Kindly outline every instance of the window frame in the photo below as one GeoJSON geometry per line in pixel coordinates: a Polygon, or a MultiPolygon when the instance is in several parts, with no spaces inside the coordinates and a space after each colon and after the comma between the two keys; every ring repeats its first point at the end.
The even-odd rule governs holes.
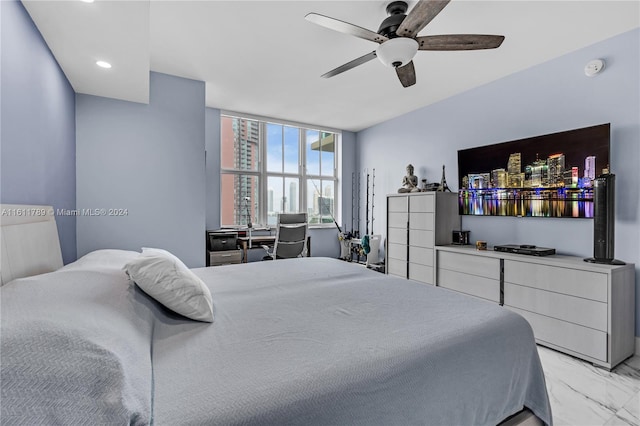
{"type": "MultiPolygon", "coordinates": [[[[342,134],[340,130],[326,128],[300,123],[226,111],[221,111],[220,120],[227,118],[233,118],[257,121],[259,125],[257,170],[246,170],[223,168],[221,154],[220,159],[219,179],[220,191],[219,203],[221,227],[245,227],[241,224],[222,224],[222,176],[226,174],[257,176],[259,182],[258,197],[258,217],[253,217],[254,226],[269,227],[268,222],[268,186],[269,177],[283,178],[283,186],[287,178],[294,178],[298,180],[298,211],[308,212],[310,207],[307,201],[309,181],[318,181],[322,183],[333,182],[333,216],[338,224],[341,219],[340,186],[341,177],[340,168],[340,157],[342,138],[342,134]],[[333,166],[333,175],[322,175],[322,145],[320,145],[318,174],[307,174],[307,143],[307,130],[317,131],[320,141],[323,132],[334,134],[333,166]],[[280,172],[267,171],[267,126],[270,124],[282,126],[282,167],[280,172]],[[286,172],[284,164],[285,156],[284,131],[285,127],[295,127],[298,132],[298,173],[286,172]]],[[[332,222],[309,223],[309,228],[330,228],[336,225],[332,222]]],[[[223,127],[221,123],[220,128],[220,151],[222,151],[222,135],[223,127]]],[[[286,210],[282,204],[278,211],[286,210]]],[[[320,214],[320,222],[324,216],[320,214]]]]}

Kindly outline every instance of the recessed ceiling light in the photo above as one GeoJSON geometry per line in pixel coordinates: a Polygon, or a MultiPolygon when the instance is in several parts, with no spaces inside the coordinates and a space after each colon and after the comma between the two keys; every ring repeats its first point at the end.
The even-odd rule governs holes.
{"type": "Polygon", "coordinates": [[[107,69],[112,67],[110,63],[103,61],[99,60],[101,61],[97,61],[96,64],[97,65],[100,67],[104,68],[108,68],[107,69]]]}
{"type": "Polygon", "coordinates": [[[95,1],[93,0],[82,0],[83,2],[88,3],[92,3],[95,1]]]}

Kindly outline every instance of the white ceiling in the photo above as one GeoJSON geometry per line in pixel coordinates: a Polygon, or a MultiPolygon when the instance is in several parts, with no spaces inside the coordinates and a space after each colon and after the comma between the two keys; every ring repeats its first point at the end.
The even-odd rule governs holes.
{"type": "MultiPolygon", "coordinates": [[[[386,1],[114,1],[98,0],[94,2],[22,0],[76,92],[139,102],[149,102],[149,70],[206,81],[206,106],[331,128],[357,131],[640,26],[640,1],[634,1],[453,0],[419,35],[466,33],[505,35],[506,39],[500,48],[493,50],[450,52],[419,52],[415,58],[417,85],[407,88],[401,86],[393,70],[374,60],[330,79],[319,78],[321,74],[375,49],[377,44],[326,29],[304,20],[306,13],[314,12],[337,18],[376,31],[385,14],[386,1]],[[107,60],[114,66],[108,70],[98,68],[94,62],[99,59],[107,60]]],[[[581,75],[584,64],[576,64],[576,75],[581,75]]]]}

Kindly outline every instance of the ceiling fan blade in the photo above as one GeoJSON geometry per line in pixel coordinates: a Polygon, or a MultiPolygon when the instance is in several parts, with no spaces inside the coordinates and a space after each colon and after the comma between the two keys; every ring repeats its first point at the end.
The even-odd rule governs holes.
{"type": "Polygon", "coordinates": [[[320,76],[324,78],[329,78],[349,70],[365,63],[375,58],[376,58],[376,53],[377,52],[373,51],[369,53],[353,60],[338,67],[320,76]]]}
{"type": "Polygon", "coordinates": [[[403,37],[414,37],[430,22],[431,22],[450,1],[451,0],[419,0],[400,25],[396,31],[396,35],[403,37]]]}
{"type": "Polygon", "coordinates": [[[388,40],[388,38],[375,32],[340,20],[315,13],[310,13],[305,16],[306,20],[336,31],[355,36],[360,38],[378,43],[382,43],[388,40]]]}
{"type": "Polygon", "coordinates": [[[491,49],[498,48],[506,37],[499,35],[487,35],[465,34],[453,34],[451,35],[422,36],[415,39],[419,44],[419,50],[453,51],[458,50],[468,50],[491,49]]]}
{"type": "Polygon", "coordinates": [[[416,82],[416,76],[413,61],[409,61],[406,65],[396,68],[396,72],[399,79],[404,88],[414,85],[416,82]]]}

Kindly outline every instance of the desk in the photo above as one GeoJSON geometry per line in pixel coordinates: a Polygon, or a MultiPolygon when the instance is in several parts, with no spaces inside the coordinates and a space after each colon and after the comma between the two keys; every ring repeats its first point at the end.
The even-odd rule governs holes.
{"type": "MultiPolygon", "coordinates": [[[[238,244],[243,251],[243,256],[242,263],[247,263],[248,259],[249,240],[251,240],[252,249],[258,248],[262,249],[261,245],[266,245],[272,247],[275,243],[276,236],[271,235],[269,236],[252,236],[251,238],[247,237],[238,237],[238,244]]],[[[309,257],[311,252],[310,247],[310,235],[307,238],[307,257],[309,257]]]]}

